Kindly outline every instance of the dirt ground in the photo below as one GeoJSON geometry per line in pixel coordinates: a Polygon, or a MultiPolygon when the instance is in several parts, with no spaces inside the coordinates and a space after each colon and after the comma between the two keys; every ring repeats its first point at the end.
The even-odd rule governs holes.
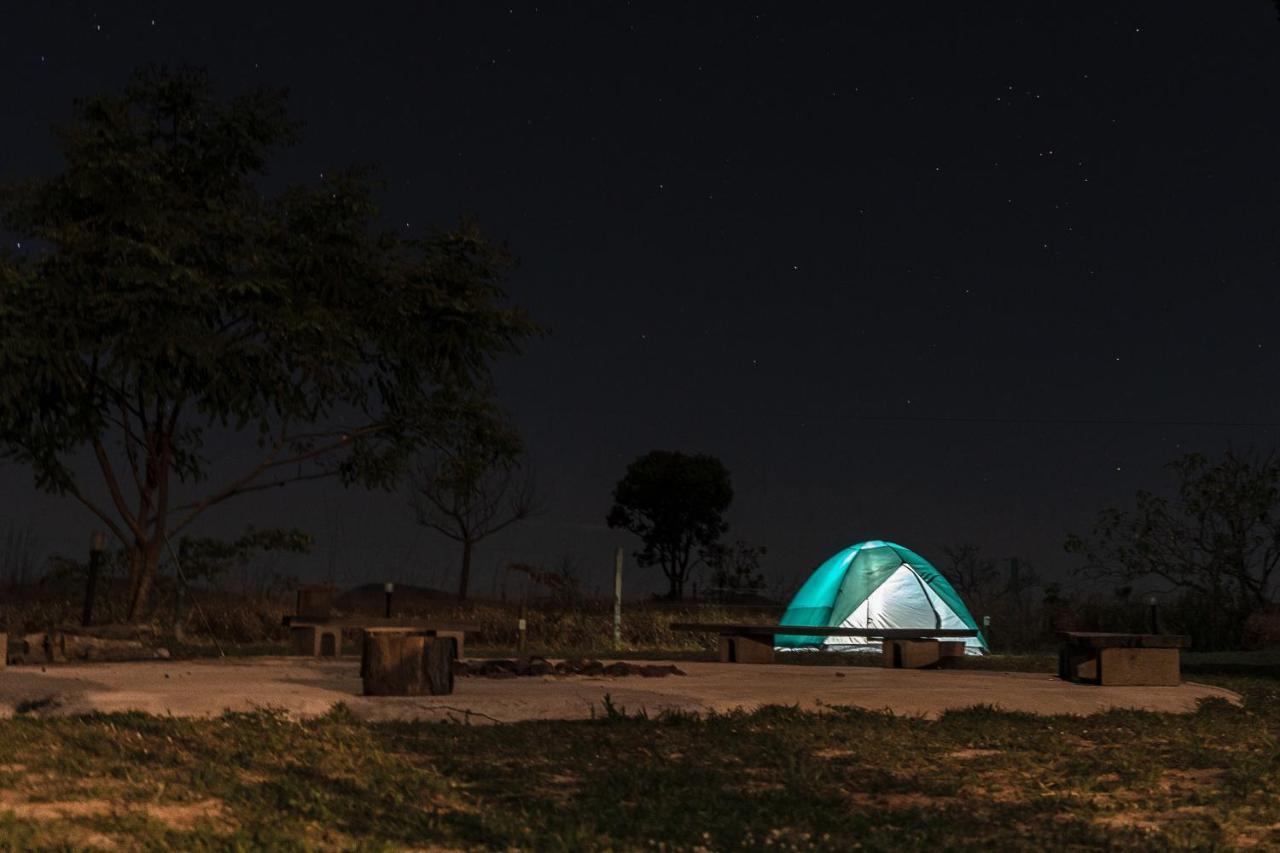
{"type": "Polygon", "coordinates": [[[470,718],[472,722],[510,722],[532,719],[578,719],[601,714],[606,693],[615,707],[655,714],[664,709],[718,711],[778,704],[814,708],[823,705],[848,705],[933,717],[946,710],[986,703],[1008,710],[1042,713],[1088,714],[1116,707],[1172,712],[1191,712],[1202,697],[1219,697],[1238,702],[1232,691],[1188,682],[1178,687],[1104,687],[1069,684],[1045,674],[966,671],[889,670],[865,667],[831,667],[675,662],[687,675],[660,678],[553,676],[502,679],[458,678],[453,695],[433,697],[362,697],[358,660],[267,657],[218,661],[168,661],[12,667],[0,671],[0,716],[11,716],[21,706],[39,714],[137,710],[157,714],[196,716],[268,706],[305,716],[325,713],[336,703],[345,703],[355,715],[369,720],[470,718]]]}

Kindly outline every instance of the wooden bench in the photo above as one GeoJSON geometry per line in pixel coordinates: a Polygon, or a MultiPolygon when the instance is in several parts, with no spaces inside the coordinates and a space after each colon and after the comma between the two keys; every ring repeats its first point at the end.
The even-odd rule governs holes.
{"type": "Polygon", "coordinates": [[[964,638],[977,637],[978,631],[970,629],[889,629],[717,623],[671,623],[671,630],[719,634],[719,657],[722,663],[772,663],[775,659],[775,637],[780,636],[828,636],[861,637],[882,641],[884,666],[894,668],[920,668],[938,665],[965,654],[964,638]]]}
{"type": "Polygon", "coordinates": [[[1059,654],[1059,677],[1066,681],[1111,686],[1176,686],[1180,684],[1180,650],[1190,647],[1190,637],[1180,635],[1130,634],[1091,632],[1062,632],[1059,654]]]}
{"type": "Polygon", "coordinates": [[[422,636],[448,638],[454,640],[454,657],[463,657],[465,633],[479,631],[476,625],[407,618],[366,616],[333,617],[331,607],[332,587],[304,586],[297,590],[297,614],[283,617],[283,624],[291,629],[294,655],[340,657],[342,652],[342,631],[347,628],[360,629],[366,634],[370,631],[388,631],[415,632],[422,636]]]}
{"type": "Polygon", "coordinates": [[[461,658],[464,654],[465,633],[479,631],[479,625],[447,622],[425,619],[361,616],[333,617],[321,619],[284,616],[283,624],[291,629],[294,655],[340,657],[342,632],[346,628],[359,629],[364,633],[375,632],[410,632],[429,637],[451,638],[454,642],[455,656],[461,658]]]}

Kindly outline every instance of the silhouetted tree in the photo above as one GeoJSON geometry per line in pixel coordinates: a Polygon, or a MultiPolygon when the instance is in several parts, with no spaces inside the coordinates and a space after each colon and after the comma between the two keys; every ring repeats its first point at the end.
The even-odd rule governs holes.
{"type": "Polygon", "coordinates": [[[562,555],[558,567],[553,570],[549,570],[523,563],[512,563],[507,566],[508,571],[525,575],[534,583],[544,588],[555,602],[562,606],[570,606],[582,600],[584,595],[576,559],[570,555],[562,555]]]}
{"type": "Polygon", "coordinates": [[[668,598],[682,599],[684,586],[700,554],[715,545],[727,527],[722,517],[732,500],[733,495],[729,472],[718,458],[703,454],[690,455],[671,451],[653,451],[632,462],[614,490],[614,504],[607,518],[609,527],[625,529],[640,537],[643,547],[635,556],[642,567],[660,566],[669,583],[668,598]]]}
{"type": "Polygon", "coordinates": [[[414,241],[379,231],[368,175],[330,173],[317,183],[268,194],[261,179],[271,152],[296,140],[298,126],[287,117],[284,94],[265,90],[220,101],[203,72],[150,70],[137,74],[123,92],[78,101],[73,122],[58,133],[66,165],[59,175],[0,188],[2,224],[40,249],[0,255],[0,435],[5,458],[30,466],[39,488],[76,499],[104,524],[129,553],[130,621],[142,617],[164,545],[214,506],[239,495],[303,480],[337,476],[345,483],[385,487],[396,480],[412,450],[431,438],[438,413],[487,388],[488,365],[497,354],[512,351],[533,328],[522,312],[504,306],[499,285],[510,260],[469,225],[414,241]],[[211,429],[249,430],[257,440],[257,458],[216,485],[176,498],[175,488],[206,482],[212,474],[204,442],[211,429]],[[88,449],[107,500],[101,500],[74,459],[88,449]]]}
{"type": "Polygon", "coordinates": [[[469,591],[472,556],[476,544],[491,535],[536,513],[539,508],[535,484],[525,462],[521,440],[508,424],[497,418],[481,414],[456,420],[437,444],[410,472],[411,502],[418,522],[458,542],[462,549],[458,593],[459,599],[466,599],[469,591]]]}
{"type": "Polygon", "coordinates": [[[761,559],[767,554],[766,546],[754,546],[742,540],[736,540],[733,544],[716,543],[706,548],[701,557],[711,570],[711,579],[713,588],[719,596],[731,598],[740,595],[758,593],[765,587],[765,580],[760,568],[761,559]]]}
{"type": "Polygon", "coordinates": [[[995,561],[983,555],[981,547],[972,543],[958,543],[940,548],[948,562],[943,574],[971,608],[980,612],[989,605],[996,592],[999,574],[995,561]]]}
{"type": "Polygon", "coordinates": [[[1087,573],[1127,583],[1150,578],[1162,579],[1177,589],[1194,594],[1201,605],[1203,621],[1213,627],[1211,642],[1238,643],[1247,616],[1272,601],[1280,556],[1280,465],[1273,454],[1262,455],[1252,450],[1244,453],[1228,452],[1216,463],[1199,454],[1188,454],[1166,465],[1179,480],[1173,499],[1139,490],[1132,510],[1106,509],[1101,513],[1088,539],[1072,534],[1066,539],[1066,550],[1083,556],[1087,573]]]}

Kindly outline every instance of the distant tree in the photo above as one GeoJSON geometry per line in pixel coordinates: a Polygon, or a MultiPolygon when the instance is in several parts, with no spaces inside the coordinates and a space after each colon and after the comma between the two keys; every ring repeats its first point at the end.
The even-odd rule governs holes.
{"type": "Polygon", "coordinates": [[[581,601],[584,595],[576,559],[570,555],[563,555],[557,567],[553,571],[522,563],[513,563],[508,566],[508,571],[524,574],[534,583],[544,588],[556,603],[562,606],[569,606],[581,601]]]}
{"type": "Polygon", "coordinates": [[[761,560],[767,553],[766,546],[754,546],[742,540],[736,540],[733,544],[718,543],[712,544],[703,551],[702,558],[711,571],[712,587],[720,597],[732,598],[739,595],[758,594],[765,586],[765,580],[760,568],[761,560]]]}
{"type": "Polygon", "coordinates": [[[19,527],[11,520],[7,526],[0,556],[0,582],[18,585],[23,585],[35,579],[40,559],[38,555],[40,543],[31,524],[19,527]]]}
{"type": "Polygon", "coordinates": [[[971,607],[985,607],[996,593],[1000,573],[994,561],[983,554],[981,546],[971,543],[959,543],[943,547],[941,549],[947,560],[946,569],[943,574],[971,607]]]}
{"type": "Polygon", "coordinates": [[[691,455],[669,451],[653,451],[632,462],[614,490],[614,504],[607,518],[609,527],[625,529],[641,538],[643,548],[635,555],[641,567],[660,566],[669,583],[668,598],[682,599],[684,586],[701,553],[716,545],[727,527],[722,517],[733,498],[729,472],[718,458],[702,454],[691,455]]]}
{"type": "Polygon", "coordinates": [[[188,582],[198,579],[210,579],[247,564],[257,555],[269,552],[303,554],[310,553],[315,542],[309,533],[295,528],[254,529],[251,525],[242,535],[233,540],[210,537],[181,537],[175,551],[179,570],[188,582]]]}
{"type": "Polygon", "coordinates": [[[1280,466],[1274,454],[1262,455],[1252,450],[1240,454],[1230,450],[1216,463],[1199,454],[1187,454],[1165,466],[1177,477],[1176,494],[1170,498],[1139,490],[1133,509],[1107,509],[1101,512],[1088,539],[1071,533],[1066,542],[1066,551],[1083,556],[1089,574],[1124,583],[1156,578],[1196,597],[1205,623],[1213,625],[1216,643],[1238,643],[1246,618],[1273,601],[1280,561],[1280,466]]]}
{"type": "Polygon", "coordinates": [[[411,241],[380,230],[368,175],[328,173],[316,184],[266,193],[262,179],[270,153],[298,138],[281,93],[264,91],[219,101],[203,72],[150,70],[137,74],[123,92],[78,101],[74,121],[58,133],[66,168],[56,176],[0,187],[0,221],[29,244],[27,251],[0,254],[0,441],[4,457],[31,467],[38,488],[74,498],[102,522],[129,553],[130,621],[142,618],[164,545],[215,506],[239,495],[323,476],[375,488],[393,484],[413,450],[431,438],[439,415],[487,392],[491,358],[515,348],[534,329],[521,311],[503,306],[500,285],[510,259],[470,225],[411,241]],[[252,432],[259,452],[243,469],[198,492],[212,474],[205,441],[212,430],[252,432]],[[70,460],[88,449],[96,469],[97,488],[70,460]]]}
{"type": "Polygon", "coordinates": [[[473,550],[481,540],[537,513],[540,509],[536,486],[527,466],[520,438],[509,424],[491,414],[474,413],[469,416],[456,419],[435,442],[434,448],[423,456],[410,473],[410,501],[418,523],[436,531],[459,543],[462,549],[458,591],[459,600],[468,597],[473,550]]]}

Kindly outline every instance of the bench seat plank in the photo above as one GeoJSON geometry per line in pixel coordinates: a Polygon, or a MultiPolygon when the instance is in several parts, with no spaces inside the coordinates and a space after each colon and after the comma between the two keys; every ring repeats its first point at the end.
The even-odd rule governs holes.
{"type": "Polygon", "coordinates": [[[480,630],[478,625],[427,619],[366,616],[354,616],[319,618],[311,618],[292,615],[285,615],[282,620],[285,627],[307,627],[318,626],[340,628],[373,628],[380,627],[414,629],[435,629],[476,633],[480,630]]]}
{"type": "Polygon", "coordinates": [[[970,629],[887,629],[865,628],[837,628],[821,626],[804,626],[716,623],[672,623],[669,627],[673,630],[739,636],[763,636],[768,635],[866,637],[874,639],[920,639],[977,637],[978,631],[970,629]]]}
{"type": "Polygon", "coordinates": [[[1191,643],[1190,637],[1183,635],[1134,634],[1098,632],[1063,632],[1059,635],[1069,645],[1096,649],[1109,648],[1190,648],[1191,643]]]}

